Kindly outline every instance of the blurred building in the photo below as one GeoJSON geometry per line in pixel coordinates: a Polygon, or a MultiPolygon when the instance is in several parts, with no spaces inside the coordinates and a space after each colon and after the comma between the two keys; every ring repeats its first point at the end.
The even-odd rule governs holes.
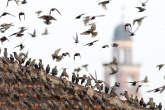
{"type": "MultiPolygon", "coordinates": [[[[118,59],[119,67],[119,72],[115,74],[115,81],[120,83],[121,87],[119,88],[118,93],[120,93],[124,91],[125,90],[127,90],[130,95],[132,94],[135,95],[140,96],[139,91],[137,94],[136,92],[138,84],[136,86],[132,86],[128,81],[139,81],[140,64],[134,64],[132,60],[133,59],[132,50],[132,44],[133,42],[129,35],[124,29],[124,25],[121,23],[115,28],[114,32],[114,36],[112,40],[112,41],[117,43],[118,45],[119,43],[119,47],[114,47],[112,51],[112,57],[116,57],[118,59]]],[[[111,70],[110,71],[110,67],[106,66],[108,67],[105,67],[105,78],[104,78],[106,82],[110,84],[112,80],[111,81],[111,76],[114,76],[109,74],[111,70]]]]}

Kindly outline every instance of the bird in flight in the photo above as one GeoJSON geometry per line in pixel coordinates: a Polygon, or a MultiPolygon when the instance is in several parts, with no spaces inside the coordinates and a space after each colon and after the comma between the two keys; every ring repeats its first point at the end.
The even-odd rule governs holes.
{"type": "Polygon", "coordinates": [[[73,39],[74,39],[74,43],[78,44],[79,43],[78,34],[76,32],[76,39],[74,36],[73,39]]]}
{"type": "Polygon", "coordinates": [[[15,16],[7,12],[3,12],[0,16],[0,18],[5,16],[8,15],[15,17],[15,16]]]}
{"type": "Polygon", "coordinates": [[[23,16],[25,21],[25,13],[24,12],[20,12],[19,15],[19,19],[21,22],[21,16],[23,16]]]}
{"type": "Polygon", "coordinates": [[[34,29],[33,33],[29,33],[30,36],[32,37],[36,37],[36,29],[34,29]]]}
{"type": "Polygon", "coordinates": [[[100,40],[95,40],[93,41],[88,43],[83,46],[90,46],[95,45],[93,44],[99,41],[100,40]]]}
{"type": "Polygon", "coordinates": [[[162,68],[165,64],[160,64],[158,65],[155,66],[159,69],[158,70],[162,69],[162,68]]]}
{"type": "Polygon", "coordinates": [[[84,13],[81,14],[75,17],[75,19],[79,19],[84,15],[86,14],[84,13]]]}
{"type": "Polygon", "coordinates": [[[138,12],[142,12],[146,10],[144,7],[136,7],[138,10],[138,12]]]}
{"type": "Polygon", "coordinates": [[[106,1],[99,2],[98,5],[101,5],[106,11],[107,9],[106,5],[110,3],[110,0],[106,0],[106,1]]]}
{"type": "Polygon", "coordinates": [[[60,14],[61,15],[60,11],[59,10],[55,8],[51,8],[49,12],[49,14],[50,16],[52,11],[57,11],[59,15],[60,14]]]}
{"type": "Polygon", "coordinates": [[[44,15],[38,18],[45,20],[44,21],[44,23],[48,25],[51,24],[52,19],[53,20],[56,21],[56,20],[53,16],[49,15],[44,15]]]}

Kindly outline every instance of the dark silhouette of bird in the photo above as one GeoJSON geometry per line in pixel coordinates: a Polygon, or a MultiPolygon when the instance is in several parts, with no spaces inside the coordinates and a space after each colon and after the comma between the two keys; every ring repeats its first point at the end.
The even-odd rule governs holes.
{"type": "Polygon", "coordinates": [[[52,70],[51,74],[53,75],[51,76],[54,76],[58,74],[57,66],[55,66],[52,70]]]}
{"type": "Polygon", "coordinates": [[[32,37],[36,37],[36,29],[34,29],[33,33],[27,33],[32,37]]]}
{"type": "Polygon", "coordinates": [[[26,4],[27,2],[28,1],[25,0],[21,1],[21,4],[26,4]]]}
{"type": "Polygon", "coordinates": [[[76,77],[76,75],[73,71],[72,76],[72,83],[75,83],[76,77]]]}
{"type": "Polygon", "coordinates": [[[78,44],[79,43],[78,34],[76,32],[76,39],[74,36],[73,38],[75,42],[74,43],[78,44]]]}
{"type": "Polygon", "coordinates": [[[14,26],[12,23],[4,23],[0,25],[0,31],[3,33],[11,27],[14,26]]]}
{"type": "Polygon", "coordinates": [[[2,43],[8,40],[9,41],[7,37],[4,36],[0,38],[1,43],[2,43]]]}
{"type": "Polygon", "coordinates": [[[138,26],[140,26],[141,25],[143,20],[145,20],[143,19],[147,17],[145,16],[138,18],[133,20],[133,26],[137,21],[138,26]]]}
{"type": "Polygon", "coordinates": [[[85,64],[80,67],[84,68],[87,72],[88,70],[88,64],[85,64]]]}
{"type": "Polygon", "coordinates": [[[87,77],[86,75],[82,75],[84,76],[80,77],[81,81],[81,84],[82,86],[85,81],[87,77]]]}
{"type": "Polygon", "coordinates": [[[138,12],[142,12],[146,10],[144,7],[136,7],[138,10],[138,12]]]}
{"type": "Polygon", "coordinates": [[[24,49],[25,45],[24,47],[23,43],[20,44],[14,47],[15,48],[19,47],[20,49],[20,51],[24,49]]]}
{"type": "Polygon", "coordinates": [[[50,68],[49,63],[46,67],[46,73],[47,75],[50,71],[50,68]]]}
{"type": "Polygon", "coordinates": [[[56,8],[51,8],[49,12],[49,14],[50,16],[52,11],[57,11],[59,15],[60,14],[61,15],[60,11],[56,8]]]}
{"type": "Polygon", "coordinates": [[[134,36],[135,34],[135,30],[133,33],[132,27],[130,23],[127,23],[123,26],[125,27],[125,31],[129,33],[131,35],[129,36],[134,36]]]}
{"type": "Polygon", "coordinates": [[[159,70],[163,69],[162,68],[165,64],[160,64],[156,66],[158,69],[159,70]]]}
{"type": "Polygon", "coordinates": [[[110,46],[107,44],[105,45],[103,45],[102,48],[108,48],[110,46]]]}
{"type": "Polygon", "coordinates": [[[139,90],[142,86],[143,85],[138,85],[138,87],[136,88],[136,92],[137,94],[139,90]]]}
{"type": "Polygon", "coordinates": [[[21,22],[21,16],[23,16],[25,21],[25,14],[24,12],[19,12],[19,19],[21,22]]]}
{"type": "Polygon", "coordinates": [[[99,2],[98,5],[100,5],[106,10],[107,9],[106,5],[110,3],[110,0],[106,0],[106,1],[99,2]]]}
{"type": "Polygon", "coordinates": [[[88,43],[83,46],[93,46],[94,44],[95,43],[99,41],[100,40],[95,40],[93,41],[88,43]]]}
{"type": "Polygon", "coordinates": [[[81,14],[75,17],[75,19],[79,19],[84,15],[86,14],[84,13],[81,14]]]}
{"type": "Polygon", "coordinates": [[[51,24],[52,19],[53,20],[56,21],[56,20],[53,16],[49,15],[44,15],[38,18],[45,20],[44,21],[44,23],[48,25],[51,24]]]}
{"type": "Polygon", "coordinates": [[[74,61],[76,57],[79,56],[81,59],[81,54],[79,53],[75,53],[74,56],[74,61]]]}
{"type": "Polygon", "coordinates": [[[60,78],[65,77],[69,78],[69,76],[66,71],[66,68],[64,68],[62,73],[61,74],[60,78]]]}
{"type": "Polygon", "coordinates": [[[92,20],[96,19],[96,17],[104,17],[106,15],[97,15],[93,16],[89,19],[92,20]]]}
{"type": "Polygon", "coordinates": [[[8,15],[15,17],[15,16],[7,12],[3,12],[0,16],[0,18],[5,16],[8,15]]]}

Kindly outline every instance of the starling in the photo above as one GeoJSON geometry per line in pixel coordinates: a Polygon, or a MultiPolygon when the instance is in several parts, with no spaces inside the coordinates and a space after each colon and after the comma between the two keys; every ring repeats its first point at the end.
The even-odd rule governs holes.
{"type": "Polygon", "coordinates": [[[72,83],[74,83],[76,79],[76,76],[74,72],[72,74],[72,83]]]}
{"type": "Polygon", "coordinates": [[[32,37],[36,37],[36,30],[34,29],[33,33],[29,33],[30,36],[32,37]]]}
{"type": "Polygon", "coordinates": [[[0,18],[5,16],[8,15],[15,17],[15,16],[7,12],[3,12],[0,16],[0,18]]]}
{"type": "Polygon", "coordinates": [[[21,16],[24,16],[24,21],[25,19],[25,13],[24,12],[20,12],[19,15],[19,19],[21,22],[21,16]]]}
{"type": "Polygon", "coordinates": [[[55,66],[52,70],[51,74],[53,75],[51,76],[54,76],[58,74],[57,66],[55,66]]]}
{"type": "Polygon", "coordinates": [[[49,14],[50,16],[52,11],[57,11],[59,15],[60,14],[61,15],[60,11],[55,8],[51,8],[49,14]]]}
{"type": "Polygon", "coordinates": [[[93,44],[99,40],[95,40],[95,41],[90,42],[84,45],[85,46],[90,46],[95,45],[93,44]]]}
{"type": "Polygon", "coordinates": [[[46,68],[46,74],[48,74],[50,70],[50,68],[49,63],[46,68]]]}
{"type": "Polygon", "coordinates": [[[75,19],[79,19],[84,15],[86,14],[84,13],[82,14],[81,14],[75,17],[75,19]]]}
{"type": "Polygon", "coordinates": [[[56,20],[53,16],[49,15],[44,15],[40,17],[39,18],[44,20],[44,23],[48,25],[51,24],[51,20],[55,20],[56,22],[56,20]]]}
{"type": "Polygon", "coordinates": [[[138,10],[138,12],[142,12],[146,10],[144,7],[136,7],[138,10]]]}
{"type": "Polygon", "coordinates": [[[107,9],[106,5],[111,2],[109,1],[111,0],[106,0],[108,1],[103,1],[98,3],[98,5],[100,5],[106,10],[107,9]]]}
{"type": "Polygon", "coordinates": [[[74,60],[75,62],[75,57],[78,56],[81,58],[81,57],[80,53],[75,53],[74,56],[74,60]]]}

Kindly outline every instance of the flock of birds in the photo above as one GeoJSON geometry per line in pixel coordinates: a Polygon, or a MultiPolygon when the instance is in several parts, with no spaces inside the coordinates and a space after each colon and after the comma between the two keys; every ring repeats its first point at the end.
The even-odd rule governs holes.
{"type": "MultiPolygon", "coordinates": [[[[89,72],[89,75],[84,74],[83,76],[79,76],[79,73],[83,67],[84,68],[88,71],[88,64],[84,64],[86,65],[83,65],[79,68],[75,68],[72,74],[72,83],[79,84],[83,86],[92,88],[97,90],[100,92],[104,90],[105,94],[109,94],[109,90],[110,92],[110,96],[119,96],[115,92],[118,87],[120,87],[120,83],[115,83],[115,84],[110,90],[110,87],[106,82],[97,79],[97,74],[95,71],[95,77],[90,74],[89,72]],[[92,81],[94,81],[94,86],[92,82],[92,81]]],[[[56,65],[51,71],[49,63],[44,70],[44,68],[41,58],[38,64],[37,64],[35,59],[29,58],[28,57],[28,51],[26,54],[21,52],[19,54],[15,52],[8,57],[7,48],[5,48],[4,51],[4,58],[2,58],[4,65],[8,65],[9,63],[7,62],[13,63],[18,61],[19,65],[23,65],[23,63],[25,67],[30,67],[34,69],[43,70],[48,74],[52,74],[50,75],[55,76],[59,73],[56,65]]],[[[80,33],[80,35],[90,35],[93,39],[94,37],[95,39],[98,34],[96,30],[96,24],[95,22],[91,23],[89,22],[93,21],[99,17],[103,17],[106,15],[103,15],[87,16],[85,12],[76,16],[74,20],[81,19],[83,20],[84,26],[90,26],[90,28],[80,33]]],[[[53,21],[56,21],[56,19],[52,14],[52,12],[57,12],[62,17],[62,13],[56,8],[51,8],[49,12],[49,14],[43,15],[41,10],[35,12],[38,18],[42,20],[45,25],[51,25],[53,21]]],[[[125,23],[124,27],[125,31],[129,33],[130,37],[135,35],[135,32],[138,30],[146,16],[144,16],[136,19],[134,19],[132,23],[125,23]],[[135,29],[134,27],[137,22],[137,26],[135,29]]],[[[9,41],[9,38],[13,36],[18,37],[23,37],[28,29],[25,27],[20,27],[19,30],[12,34],[7,37],[5,36],[1,37],[0,40],[2,44],[6,41],[9,41]]],[[[68,52],[60,53],[61,48],[55,50],[55,52],[51,55],[53,60],[56,60],[56,62],[60,62],[64,57],[69,56],[70,58],[70,53],[68,52]]],[[[155,106],[155,102],[154,104],[152,97],[150,100],[146,105],[144,101],[143,102],[143,98],[141,98],[140,103],[137,98],[138,97],[134,97],[137,103],[138,101],[141,106],[146,107],[148,104],[150,108],[157,108],[157,110],[161,110],[162,108],[161,103],[157,106],[155,106]]],[[[112,72],[111,71],[110,75],[117,74],[119,69],[118,67],[119,65],[117,60],[118,59],[114,57],[113,61],[108,64],[111,68],[112,72]]],[[[141,81],[136,81],[128,82],[126,83],[131,83],[132,87],[133,86],[139,85],[138,86],[136,91],[138,92],[139,88],[142,87],[142,83],[147,83],[149,78],[145,77],[145,79],[141,81]]],[[[0,24],[0,33],[4,33],[14,25],[13,23],[2,23],[4,24],[0,24]]],[[[14,2],[18,5],[22,5],[27,3],[27,1],[25,0],[8,0],[7,3],[6,7],[10,6],[10,2],[14,2]]],[[[69,80],[69,76],[70,76],[67,72],[67,68],[63,68],[63,70],[60,76],[60,80],[64,78],[69,80]]],[[[146,1],[141,3],[141,6],[137,7],[139,13],[145,12],[146,8],[146,3],[149,1],[147,0],[146,1]]],[[[98,5],[103,7],[106,11],[107,10],[107,6],[110,2],[110,0],[105,0],[107,1],[102,1],[98,3],[98,5]]],[[[164,91],[165,87],[165,85],[161,87],[147,91],[148,92],[158,92],[162,93],[164,91]]],[[[130,103],[134,102],[135,101],[130,101],[133,97],[129,97],[127,91],[124,91],[126,92],[119,94],[124,96],[130,103]]],[[[16,17],[16,16],[8,12],[4,12],[0,15],[0,19],[5,16],[16,17]]],[[[25,20],[25,13],[21,11],[18,15],[19,20],[25,20]]],[[[84,46],[93,46],[96,42],[100,41],[96,39],[91,42],[86,43],[84,46]]],[[[23,43],[20,44],[14,47],[16,48],[20,48],[20,52],[21,51],[26,47],[23,43]]],[[[38,30],[34,29],[35,30],[31,33],[27,33],[33,38],[37,37],[36,31],[38,30]]],[[[76,32],[76,37],[73,38],[75,44],[79,44],[79,36],[76,32]]],[[[78,53],[74,53],[73,59],[75,60],[77,56],[81,58],[81,54],[77,52],[78,53]]],[[[114,42],[110,45],[114,48],[118,48],[119,44],[118,44],[114,42]]],[[[48,35],[48,30],[46,27],[44,33],[41,34],[43,35],[48,35]]],[[[107,44],[106,44],[102,46],[102,48],[107,48],[111,46],[107,44]]],[[[159,65],[158,64],[159,70],[165,65],[163,64],[159,65]]],[[[4,67],[0,69],[4,70],[4,67]]],[[[1,50],[0,48],[0,52],[1,54],[1,50]]]]}

